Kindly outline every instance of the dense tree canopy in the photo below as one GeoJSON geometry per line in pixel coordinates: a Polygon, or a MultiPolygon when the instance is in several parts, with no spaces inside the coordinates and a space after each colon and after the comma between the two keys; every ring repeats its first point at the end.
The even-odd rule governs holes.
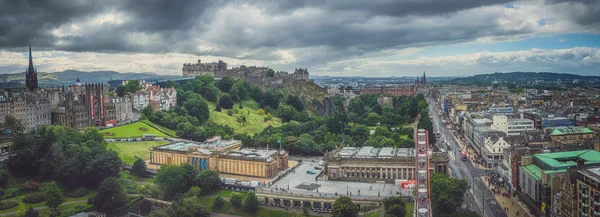
{"type": "Polygon", "coordinates": [[[433,173],[431,177],[431,194],[436,196],[432,198],[431,202],[434,216],[452,216],[456,211],[457,207],[461,206],[463,202],[464,195],[468,187],[468,181],[461,179],[453,179],[445,174],[433,173]]]}
{"type": "Polygon", "coordinates": [[[53,179],[72,187],[83,186],[95,187],[99,185],[102,180],[108,177],[118,177],[122,163],[115,152],[106,150],[106,145],[102,136],[95,127],[88,128],[82,133],[72,128],[60,126],[44,126],[28,134],[19,133],[14,136],[12,150],[13,155],[9,158],[8,167],[11,172],[16,175],[36,175],[53,179]]]}
{"type": "Polygon", "coordinates": [[[332,207],[331,217],[357,217],[358,215],[358,210],[355,204],[353,203],[351,198],[349,197],[343,196],[339,196],[335,201],[332,207]]]}
{"type": "Polygon", "coordinates": [[[116,209],[122,207],[127,201],[127,195],[119,179],[114,177],[104,179],[101,183],[97,193],[93,200],[94,202],[94,207],[99,210],[104,211],[108,211],[116,209]]]}

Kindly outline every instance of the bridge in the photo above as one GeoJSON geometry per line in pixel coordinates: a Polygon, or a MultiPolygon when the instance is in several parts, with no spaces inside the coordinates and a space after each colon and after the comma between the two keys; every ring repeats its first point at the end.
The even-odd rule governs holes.
{"type": "Polygon", "coordinates": [[[417,177],[417,185],[415,185],[415,203],[413,212],[416,217],[432,217],[431,209],[430,190],[430,158],[431,152],[429,148],[428,132],[423,129],[418,129],[414,138],[418,138],[415,140],[417,153],[415,157],[415,162],[416,168],[415,173],[415,177],[417,177]]]}

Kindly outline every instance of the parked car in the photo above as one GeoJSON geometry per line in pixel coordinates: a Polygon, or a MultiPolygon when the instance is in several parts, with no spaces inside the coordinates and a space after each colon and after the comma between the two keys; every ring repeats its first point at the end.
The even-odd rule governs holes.
{"type": "Polygon", "coordinates": [[[312,170],[307,170],[307,174],[314,174],[316,173],[312,170]]]}
{"type": "Polygon", "coordinates": [[[322,170],[324,168],[320,166],[315,166],[314,169],[318,170],[322,170]]]}

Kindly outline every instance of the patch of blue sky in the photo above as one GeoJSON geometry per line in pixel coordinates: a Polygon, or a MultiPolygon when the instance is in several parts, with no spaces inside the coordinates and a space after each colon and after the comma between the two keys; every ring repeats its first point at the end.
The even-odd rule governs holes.
{"type": "Polygon", "coordinates": [[[558,34],[560,35],[544,36],[539,36],[518,41],[491,43],[474,43],[460,44],[441,46],[429,47],[422,51],[403,57],[408,59],[421,56],[432,57],[447,56],[461,54],[480,52],[486,51],[493,52],[519,51],[524,50],[528,50],[536,48],[541,49],[564,49],[578,47],[600,47],[600,35],[588,34],[558,34]]]}

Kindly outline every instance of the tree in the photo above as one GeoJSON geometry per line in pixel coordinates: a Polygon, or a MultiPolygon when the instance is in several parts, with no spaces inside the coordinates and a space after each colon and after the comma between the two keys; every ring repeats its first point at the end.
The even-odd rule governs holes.
{"type": "Polygon", "coordinates": [[[294,107],[297,111],[301,112],[304,111],[305,107],[304,102],[296,95],[288,95],[288,96],[286,99],[286,104],[287,104],[294,107]]]}
{"type": "Polygon", "coordinates": [[[201,192],[202,191],[200,187],[194,186],[190,188],[186,193],[182,195],[182,198],[188,198],[193,197],[198,198],[200,196],[201,192]]]}
{"type": "Polygon", "coordinates": [[[381,120],[381,116],[374,112],[372,112],[368,114],[364,121],[366,125],[373,126],[380,122],[381,120]]]}
{"type": "Polygon", "coordinates": [[[1,165],[0,166],[0,188],[5,188],[8,182],[9,173],[5,165],[3,164],[1,165]]]}
{"type": "Polygon", "coordinates": [[[141,179],[142,178],[146,176],[147,171],[147,167],[144,160],[140,158],[136,157],[136,160],[133,165],[131,169],[132,173],[141,179]]]}
{"type": "Polygon", "coordinates": [[[361,115],[365,113],[365,106],[364,102],[360,100],[360,98],[356,97],[358,98],[353,98],[350,102],[348,106],[348,111],[353,112],[357,114],[361,115]]]}
{"type": "Polygon", "coordinates": [[[133,93],[139,90],[141,90],[141,85],[139,81],[137,80],[130,80],[127,82],[128,83],[124,85],[127,92],[133,93]]]}
{"type": "Polygon", "coordinates": [[[217,112],[221,112],[222,110],[220,106],[219,105],[218,103],[215,108],[216,113],[217,112]]]}
{"type": "Polygon", "coordinates": [[[235,80],[233,77],[227,76],[217,82],[217,86],[221,91],[229,93],[231,89],[233,84],[234,84],[235,80]]]}
{"type": "Polygon", "coordinates": [[[190,99],[183,104],[184,107],[188,112],[190,114],[197,119],[202,123],[209,119],[209,110],[208,105],[204,99],[197,99],[193,98],[195,99],[190,99]]]}
{"type": "Polygon", "coordinates": [[[172,198],[175,194],[185,192],[186,188],[186,181],[184,176],[185,170],[181,166],[177,165],[170,165],[162,165],[158,171],[154,181],[160,190],[162,190],[167,198],[172,198]]]}
{"type": "Polygon", "coordinates": [[[163,86],[165,88],[172,88],[177,87],[177,83],[175,81],[171,80],[167,80],[163,86]]]}
{"type": "Polygon", "coordinates": [[[380,115],[382,115],[383,109],[382,111],[382,106],[380,104],[376,104],[370,109],[374,112],[380,115]]]}
{"type": "Polygon", "coordinates": [[[122,86],[120,86],[116,88],[116,94],[120,97],[126,96],[125,95],[127,91],[126,87],[122,86]]]}
{"type": "Polygon", "coordinates": [[[259,204],[258,199],[254,191],[253,192],[252,190],[247,193],[245,198],[244,201],[244,207],[247,212],[252,213],[256,212],[258,209],[259,204]]]}
{"type": "Polygon", "coordinates": [[[10,129],[16,132],[19,132],[23,130],[24,128],[24,127],[21,121],[14,116],[12,115],[6,115],[5,120],[5,122],[3,126],[6,129],[10,129]]]}
{"type": "Polygon", "coordinates": [[[31,206],[25,213],[24,217],[39,217],[39,215],[38,211],[34,209],[31,206]]]}
{"type": "Polygon", "coordinates": [[[448,176],[449,175],[437,173],[433,173],[431,176],[431,194],[437,196],[432,198],[431,202],[432,206],[433,216],[451,216],[456,212],[456,208],[460,206],[463,202],[464,195],[468,187],[468,182],[463,179],[453,179],[448,176]]]}
{"type": "Polygon", "coordinates": [[[147,118],[151,116],[153,112],[153,109],[151,105],[149,103],[147,106],[143,108],[142,113],[143,116],[147,118]]]}
{"type": "Polygon", "coordinates": [[[309,212],[306,208],[307,207],[303,207],[303,217],[310,217],[310,213],[309,212]]]}
{"type": "Polygon", "coordinates": [[[218,209],[222,207],[224,203],[224,199],[219,195],[216,195],[214,198],[213,203],[212,205],[213,209],[218,209]]]}
{"type": "Polygon", "coordinates": [[[236,209],[241,207],[243,199],[241,194],[237,192],[232,192],[229,199],[231,203],[236,209]]]}
{"type": "Polygon", "coordinates": [[[274,77],[275,73],[273,69],[269,68],[267,72],[267,76],[270,77],[274,77]]]}
{"type": "Polygon", "coordinates": [[[45,194],[46,203],[45,205],[52,210],[56,210],[65,200],[61,191],[58,187],[55,182],[51,182],[47,188],[46,195],[45,194]]]}
{"type": "Polygon", "coordinates": [[[393,196],[388,198],[387,197],[384,201],[384,205],[385,211],[386,216],[395,217],[403,217],[406,215],[406,211],[405,204],[401,197],[397,196],[393,196]]]}
{"type": "Polygon", "coordinates": [[[96,195],[93,200],[95,208],[101,211],[108,211],[116,209],[122,207],[127,201],[127,195],[119,179],[114,177],[110,177],[102,181],[99,187],[96,195]]]}
{"type": "Polygon", "coordinates": [[[356,205],[353,203],[351,198],[346,196],[339,196],[335,201],[332,208],[331,216],[334,217],[357,217],[358,215],[358,211],[356,205]]]}
{"type": "Polygon", "coordinates": [[[234,103],[233,99],[227,94],[225,94],[219,98],[219,106],[222,108],[227,109],[231,109],[233,107],[234,103]]]}
{"type": "Polygon", "coordinates": [[[202,190],[205,193],[211,192],[216,189],[219,189],[220,183],[219,173],[217,171],[213,170],[202,170],[197,174],[195,178],[195,182],[202,190]]]}
{"type": "Polygon", "coordinates": [[[218,98],[219,90],[214,84],[210,84],[208,85],[204,85],[206,86],[202,87],[201,92],[202,97],[211,102],[216,102],[218,98]]]}
{"type": "Polygon", "coordinates": [[[294,107],[287,105],[284,104],[280,105],[277,112],[282,120],[282,122],[288,122],[292,120],[293,118],[297,113],[296,109],[294,107]]]}

